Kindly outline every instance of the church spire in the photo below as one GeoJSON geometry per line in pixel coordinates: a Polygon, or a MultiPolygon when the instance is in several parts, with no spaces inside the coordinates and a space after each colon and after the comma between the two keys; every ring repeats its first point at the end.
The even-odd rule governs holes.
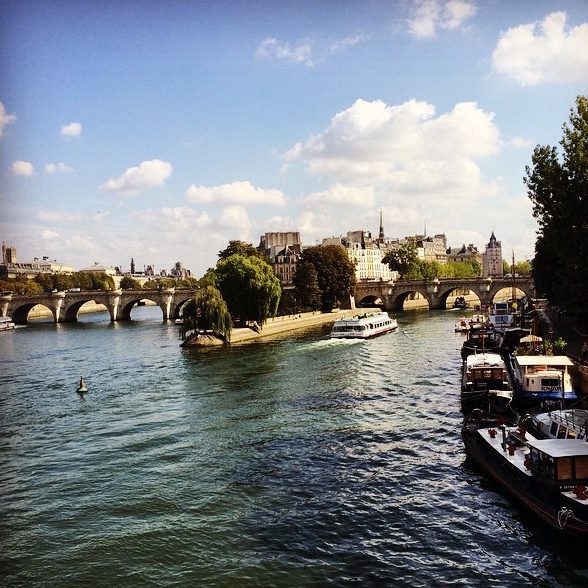
{"type": "Polygon", "coordinates": [[[380,209],[380,219],[378,242],[383,243],[384,241],[384,236],[383,217],[383,212],[381,207],[380,209]]]}

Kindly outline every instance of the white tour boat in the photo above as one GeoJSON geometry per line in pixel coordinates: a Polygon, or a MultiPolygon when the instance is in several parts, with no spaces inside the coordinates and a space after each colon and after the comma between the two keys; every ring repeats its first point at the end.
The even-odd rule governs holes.
{"type": "Polygon", "coordinates": [[[332,338],[366,339],[395,330],[398,326],[396,319],[392,318],[385,312],[375,312],[337,320],[334,324],[330,336],[332,338]]]}
{"type": "Polygon", "coordinates": [[[4,317],[0,317],[0,331],[10,330],[15,328],[15,324],[9,316],[2,316],[4,317]]]}

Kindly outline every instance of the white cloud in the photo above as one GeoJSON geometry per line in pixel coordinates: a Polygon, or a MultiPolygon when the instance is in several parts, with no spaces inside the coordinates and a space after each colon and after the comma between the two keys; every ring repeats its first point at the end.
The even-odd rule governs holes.
{"type": "Polygon", "coordinates": [[[4,132],[4,128],[8,125],[13,123],[17,119],[16,115],[7,115],[5,109],[4,104],[0,101],[0,137],[2,137],[4,132]]]}
{"type": "Polygon", "coordinates": [[[74,138],[79,136],[82,131],[82,127],[81,123],[77,122],[73,122],[68,124],[61,127],[60,134],[67,138],[74,138]]]}
{"type": "Polygon", "coordinates": [[[453,30],[458,28],[467,20],[473,17],[478,10],[476,6],[470,2],[459,0],[451,0],[443,6],[442,16],[439,25],[442,28],[446,30],[453,30]]]}
{"type": "Polygon", "coordinates": [[[507,142],[507,145],[516,149],[527,149],[532,152],[533,147],[538,143],[533,141],[532,140],[516,136],[518,137],[514,137],[507,142]]]}
{"type": "Polygon", "coordinates": [[[329,204],[341,204],[347,206],[372,206],[374,203],[374,193],[373,186],[355,187],[346,185],[336,184],[326,190],[314,192],[305,196],[300,199],[301,203],[310,205],[329,204]]]}
{"type": "Polygon", "coordinates": [[[58,163],[50,163],[45,165],[45,172],[49,174],[64,173],[74,171],[63,162],[58,163]]]}
{"type": "Polygon", "coordinates": [[[235,205],[224,208],[219,216],[216,220],[218,226],[223,229],[230,229],[235,231],[240,234],[246,234],[251,228],[252,224],[248,214],[244,207],[235,205]]]}
{"type": "Polygon", "coordinates": [[[547,82],[565,82],[579,80],[588,80],[588,22],[572,28],[566,28],[566,12],[556,12],[548,15],[539,23],[521,25],[502,33],[492,56],[492,66],[494,70],[524,85],[534,85],[547,82]]]}
{"type": "Polygon", "coordinates": [[[342,51],[348,48],[364,42],[366,39],[364,35],[358,34],[350,35],[340,40],[335,42],[331,45],[330,52],[335,53],[342,51]]]}
{"type": "Polygon", "coordinates": [[[274,58],[278,60],[302,64],[311,67],[315,66],[312,56],[312,44],[308,40],[299,42],[295,47],[291,48],[289,43],[281,43],[275,38],[267,38],[259,45],[254,56],[264,58],[274,58]]]}
{"type": "Polygon", "coordinates": [[[334,116],[329,126],[323,133],[312,136],[304,143],[299,143],[285,154],[285,159],[290,162],[303,161],[311,173],[333,183],[351,186],[375,186],[380,190],[398,190],[399,186],[409,189],[413,186],[429,186],[433,189],[466,182],[478,169],[474,159],[496,153],[500,144],[499,131],[493,123],[493,114],[484,112],[473,102],[457,104],[449,113],[436,117],[434,105],[412,100],[397,106],[389,106],[381,101],[368,102],[360,99],[348,109],[334,116]]]}
{"type": "Polygon", "coordinates": [[[434,38],[437,34],[437,29],[450,30],[458,29],[463,23],[475,15],[477,11],[477,7],[471,2],[463,0],[451,0],[446,2],[442,2],[438,0],[414,0],[413,5],[412,16],[409,20],[409,31],[415,38],[434,38]]]}
{"type": "Polygon", "coordinates": [[[34,167],[30,162],[26,161],[19,160],[13,162],[10,168],[11,173],[15,175],[24,176],[30,176],[34,175],[34,167]]]}
{"type": "Polygon", "coordinates": [[[103,222],[108,213],[103,213],[89,214],[81,212],[77,212],[57,210],[39,210],[36,215],[39,220],[45,223],[50,223],[53,225],[71,224],[72,225],[91,222],[93,224],[103,222]]]}
{"type": "Polygon", "coordinates": [[[139,164],[139,166],[129,168],[122,174],[116,178],[110,179],[100,187],[108,191],[124,195],[129,195],[136,194],[153,187],[162,186],[167,178],[172,174],[172,167],[170,163],[155,158],[155,160],[145,161],[139,164]]]}
{"type": "Polygon", "coordinates": [[[241,181],[212,187],[191,185],[186,194],[187,201],[199,203],[241,204],[270,204],[283,206],[287,203],[284,195],[280,190],[274,189],[266,189],[255,187],[248,181],[241,181]]]}
{"type": "Polygon", "coordinates": [[[41,234],[41,238],[45,241],[49,241],[57,239],[59,237],[59,233],[56,232],[51,230],[43,230],[41,234]]]}

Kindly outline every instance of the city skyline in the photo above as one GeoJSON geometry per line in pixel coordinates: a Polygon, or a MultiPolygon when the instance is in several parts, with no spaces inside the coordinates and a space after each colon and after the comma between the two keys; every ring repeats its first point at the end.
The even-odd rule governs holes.
{"type": "Polygon", "coordinates": [[[355,230],[375,230],[382,209],[387,237],[395,238],[422,232],[447,234],[448,244],[484,246],[493,230],[502,244],[503,255],[525,260],[533,257],[537,226],[522,178],[536,144],[558,146],[577,95],[585,94],[588,75],[588,3],[569,0],[529,2],[450,0],[315,2],[216,2],[72,3],[65,0],[11,2],[0,0],[0,240],[18,248],[20,261],[47,255],[79,268],[96,261],[113,267],[121,264],[121,250],[159,269],[169,269],[178,259],[198,278],[217,263],[217,255],[233,238],[256,244],[266,231],[299,231],[305,246],[355,230]]]}

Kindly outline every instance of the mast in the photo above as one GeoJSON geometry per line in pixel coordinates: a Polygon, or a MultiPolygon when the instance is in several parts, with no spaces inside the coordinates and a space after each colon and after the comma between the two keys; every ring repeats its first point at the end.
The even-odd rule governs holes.
{"type": "Polygon", "coordinates": [[[516,287],[515,268],[515,264],[514,249],[512,252],[511,277],[512,275],[512,293],[511,297],[513,301],[516,299],[516,287]]]}

